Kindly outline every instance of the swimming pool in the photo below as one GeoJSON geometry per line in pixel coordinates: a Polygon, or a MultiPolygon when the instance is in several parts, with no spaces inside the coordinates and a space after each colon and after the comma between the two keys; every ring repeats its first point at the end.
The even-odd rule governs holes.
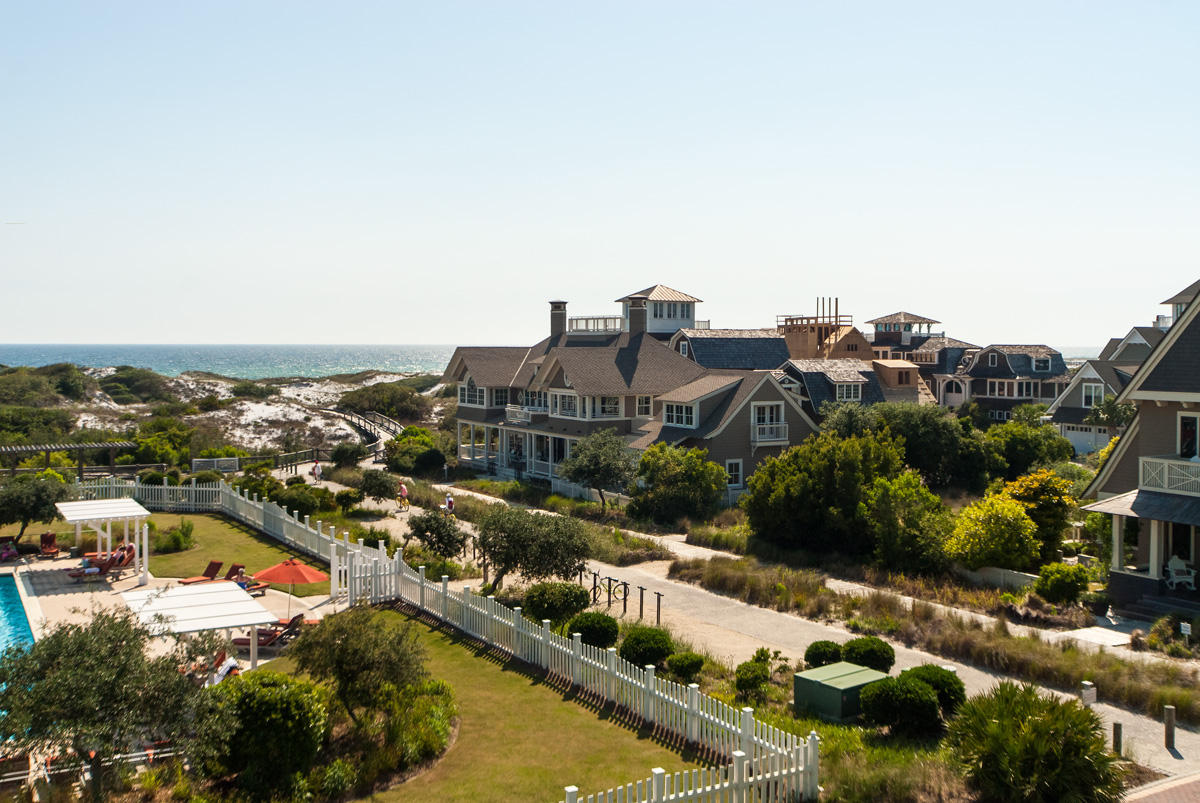
{"type": "Polygon", "coordinates": [[[10,575],[0,576],[0,651],[15,645],[32,643],[34,639],[16,584],[15,576],[10,575]]]}

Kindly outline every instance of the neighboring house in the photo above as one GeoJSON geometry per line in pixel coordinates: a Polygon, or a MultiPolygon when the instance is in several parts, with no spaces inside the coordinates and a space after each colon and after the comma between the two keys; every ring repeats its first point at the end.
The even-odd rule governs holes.
{"type": "Polygon", "coordinates": [[[684,328],[675,333],[668,343],[669,347],[704,367],[713,369],[768,370],[776,368],[789,358],[788,347],[784,337],[774,329],[700,329],[684,328]]]}
{"type": "Polygon", "coordinates": [[[837,359],[823,360],[811,359],[807,360],[790,360],[782,366],[778,372],[782,386],[797,396],[805,412],[817,422],[821,417],[821,407],[828,402],[851,402],[868,405],[891,401],[922,402],[920,381],[914,364],[900,360],[879,360],[868,362],[852,359],[837,359]]]}
{"type": "Polygon", "coordinates": [[[1106,396],[1117,396],[1129,382],[1138,368],[1138,363],[1131,364],[1109,360],[1094,359],[1086,361],[1073,376],[1062,394],[1049,406],[1047,413],[1050,421],[1071,444],[1077,454],[1086,454],[1102,449],[1117,433],[1116,429],[1085,423],[1092,408],[1101,403],[1106,396]]]}
{"type": "Polygon", "coordinates": [[[976,345],[942,335],[934,335],[922,341],[908,352],[906,358],[916,365],[921,376],[936,400],[940,401],[939,392],[942,386],[936,381],[934,376],[954,374],[965,358],[970,357],[980,348],[976,345]]]}
{"type": "Polygon", "coordinates": [[[935,394],[941,406],[956,407],[966,401],[976,401],[994,421],[1008,420],[1014,407],[1025,404],[1052,403],[1068,384],[1068,369],[1060,352],[1044,345],[990,345],[968,356],[953,373],[933,375],[936,386],[935,394]]]}
{"type": "Polygon", "coordinates": [[[1193,301],[1176,315],[1172,326],[1117,397],[1117,401],[1137,404],[1137,415],[1084,495],[1099,500],[1083,509],[1113,514],[1113,545],[1109,590],[1115,601],[1124,604],[1163,593],[1166,564],[1176,557],[1189,569],[1197,564],[1196,530],[1200,523],[1200,320],[1200,306],[1193,301]],[[1137,539],[1133,564],[1126,564],[1124,548],[1127,519],[1137,520],[1137,539]]]}
{"type": "MultiPolygon", "coordinates": [[[[452,356],[443,379],[458,384],[457,441],[460,462],[500,476],[549,479],[557,492],[583,494],[587,492],[558,478],[558,470],[578,439],[601,429],[613,429],[638,449],[660,441],[710,448],[710,458],[730,469],[730,487],[736,491],[762,459],[810,435],[816,427],[770,372],[708,369],[669,347],[659,333],[651,332],[651,293],[623,297],[623,315],[568,319],[565,301],[551,301],[550,336],[531,347],[458,347],[452,356]]],[[[677,307],[675,319],[666,312],[661,320],[694,323],[694,318],[679,319],[683,307],[677,307]]],[[[694,302],[663,300],[662,304],[693,305],[686,313],[694,317],[694,302]]]]}
{"type": "Polygon", "coordinates": [[[696,320],[696,305],[702,303],[700,299],[673,289],[664,285],[658,284],[616,300],[622,305],[622,317],[624,331],[629,331],[629,318],[632,299],[644,298],[646,302],[647,316],[646,331],[654,337],[663,340],[669,340],[679,329],[709,329],[709,320],[696,320]]]}
{"type": "Polygon", "coordinates": [[[878,359],[907,359],[909,352],[915,349],[928,339],[935,337],[944,337],[944,332],[932,333],[932,326],[941,322],[929,318],[902,311],[865,322],[875,328],[871,340],[874,357],[878,359]]]}
{"type": "Polygon", "coordinates": [[[869,340],[854,326],[852,317],[839,313],[838,298],[818,299],[818,308],[815,315],[779,315],[776,319],[776,332],[785,338],[790,359],[850,359],[869,360],[873,357],[869,340]]]}
{"type": "Polygon", "coordinates": [[[1133,327],[1124,338],[1112,338],[1099,355],[1098,359],[1111,361],[1126,364],[1139,364],[1144,361],[1152,350],[1163,338],[1166,330],[1155,327],[1133,327]]]}

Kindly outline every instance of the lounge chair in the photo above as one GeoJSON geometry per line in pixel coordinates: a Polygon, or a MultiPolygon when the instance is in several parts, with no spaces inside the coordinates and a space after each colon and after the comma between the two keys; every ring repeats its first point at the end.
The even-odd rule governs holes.
{"type": "Polygon", "coordinates": [[[119,577],[125,569],[129,568],[133,563],[136,553],[135,548],[131,545],[119,549],[116,553],[117,559],[109,569],[109,573],[115,577],[119,577]]]}
{"type": "Polygon", "coordinates": [[[1186,565],[1185,561],[1177,555],[1173,555],[1167,565],[1166,585],[1169,589],[1174,590],[1181,586],[1192,591],[1196,590],[1195,581],[1196,571],[1186,565]]]}
{"type": "Polygon", "coordinates": [[[53,558],[58,556],[60,550],[57,545],[55,532],[45,532],[40,537],[41,541],[40,545],[41,549],[39,557],[48,557],[53,558]]]}
{"type": "Polygon", "coordinates": [[[232,581],[237,577],[238,572],[245,569],[245,564],[233,563],[222,579],[226,581],[232,581]]]}
{"type": "Polygon", "coordinates": [[[270,587],[270,583],[256,583],[248,585],[243,589],[252,596],[259,596],[264,595],[266,590],[270,587]]]}
{"type": "Polygon", "coordinates": [[[114,564],[121,559],[120,555],[114,552],[112,555],[99,565],[94,567],[76,569],[69,572],[69,576],[73,578],[78,582],[87,579],[106,579],[114,564]]]}
{"type": "MultiPolygon", "coordinates": [[[[289,643],[298,633],[305,615],[301,613],[292,618],[284,628],[261,628],[257,630],[258,650],[266,649],[270,650],[281,649],[289,643]]],[[[233,645],[238,648],[249,648],[251,642],[248,637],[241,637],[232,639],[233,645]]]]}
{"type": "Polygon", "coordinates": [[[223,561],[210,561],[210,562],[202,575],[185,578],[178,582],[182,585],[187,585],[215,580],[223,564],[223,561]]]}

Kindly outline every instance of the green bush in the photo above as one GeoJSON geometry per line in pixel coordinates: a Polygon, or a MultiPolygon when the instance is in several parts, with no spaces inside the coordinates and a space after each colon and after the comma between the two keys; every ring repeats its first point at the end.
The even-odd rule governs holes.
{"type": "Polygon", "coordinates": [[[354,507],[362,502],[364,498],[364,494],[360,489],[354,488],[346,488],[336,492],[335,497],[335,504],[345,513],[349,513],[354,507]]]}
{"type": "Polygon", "coordinates": [[[230,391],[233,396],[239,398],[245,398],[264,399],[274,395],[278,392],[276,388],[249,380],[245,380],[236,383],[231,387],[230,391]]]}
{"type": "Polygon", "coordinates": [[[659,665],[669,657],[674,651],[673,643],[668,633],[663,629],[644,625],[638,625],[629,629],[619,648],[620,657],[636,666],[659,665]]]}
{"type": "Polygon", "coordinates": [[[350,468],[356,466],[358,462],[367,456],[367,450],[363,444],[356,442],[344,442],[336,445],[331,452],[331,459],[336,468],[350,468]]]}
{"type": "Polygon", "coordinates": [[[339,757],[325,767],[321,768],[320,777],[320,785],[316,787],[328,799],[337,800],[343,798],[353,790],[358,781],[358,772],[356,767],[351,763],[339,757]]]}
{"type": "Polygon", "coordinates": [[[189,482],[193,481],[197,484],[204,484],[224,481],[224,476],[221,472],[213,470],[204,470],[194,474],[189,478],[189,482]]]}
{"type": "Polygon", "coordinates": [[[806,667],[810,669],[836,663],[842,660],[842,646],[835,642],[827,640],[820,640],[810,643],[805,652],[804,659],[806,667]]]}
{"type": "Polygon", "coordinates": [[[556,625],[563,623],[585,610],[590,602],[590,595],[587,590],[576,584],[565,582],[545,582],[531,586],[525,596],[524,613],[535,621],[549,620],[556,625]]]}
{"type": "Polygon", "coordinates": [[[692,683],[699,674],[704,664],[704,657],[694,652],[687,651],[674,654],[668,657],[666,663],[668,670],[683,683],[692,683]]]}
{"type": "Polygon", "coordinates": [[[891,733],[918,736],[935,735],[942,726],[937,694],[928,684],[910,675],[897,678],[885,678],[869,684],[860,691],[860,703],[864,720],[871,725],[888,728],[891,733]]]}
{"type": "Polygon", "coordinates": [[[161,531],[155,531],[153,539],[153,549],[155,553],[163,554],[183,551],[191,548],[194,544],[193,532],[195,523],[186,519],[181,519],[180,524],[161,531]]]}
{"type": "Polygon", "coordinates": [[[842,660],[858,665],[874,669],[883,672],[889,672],[895,661],[894,649],[887,643],[875,636],[864,636],[847,641],[842,648],[842,660]]]}
{"type": "Polygon", "coordinates": [[[1003,681],[990,691],[967,700],[950,726],[946,741],[962,768],[969,784],[985,799],[1005,803],[1069,800],[1105,803],[1122,799],[1124,772],[1119,758],[1108,751],[1102,723],[1097,714],[1074,699],[1064,700],[1041,695],[1036,686],[1003,681]]]}
{"type": "Polygon", "coordinates": [[[745,700],[758,701],[765,699],[765,691],[769,678],[770,673],[767,661],[752,660],[740,664],[736,667],[734,684],[738,697],[745,700]]]}
{"type": "Polygon", "coordinates": [[[598,611],[585,611],[574,616],[570,621],[567,627],[567,633],[580,633],[584,644],[603,649],[614,646],[618,640],[619,628],[617,621],[613,617],[598,611]]]}
{"type": "Polygon", "coordinates": [[[1086,567],[1061,563],[1051,563],[1042,566],[1034,586],[1035,592],[1051,603],[1060,604],[1072,604],[1078,600],[1081,593],[1087,590],[1089,581],[1089,573],[1086,567]]]}
{"type": "Polygon", "coordinates": [[[902,671],[899,675],[899,679],[912,678],[925,683],[932,688],[937,696],[938,705],[944,719],[948,722],[966,700],[965,685],[956,673],[933,664],[923,664],[923,665],[902,671]]]}

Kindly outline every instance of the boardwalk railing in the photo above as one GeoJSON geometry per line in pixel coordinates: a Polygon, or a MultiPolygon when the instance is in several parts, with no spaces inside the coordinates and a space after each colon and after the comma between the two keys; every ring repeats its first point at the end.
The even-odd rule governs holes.
{"type": "Polygon", "coordinates": [[[290,513],[274,503],[240,493],[223,482],[177,486],[151,485],[110,478],[75,484],[78,499],[134,497],[150,510],[224,513],[305,554],[330,564],[331,595],[344,597],[349,604],[400,601],[595,697],[633,714],[649,725],[732,762],[729,766],[708,771],[702,784],[699,775],[654,775],[645,786],[640,782],[586,798],[590,801],[717,801],[726,792],[746,791],[733,800],[817,799],[819,739],[814,731],[806,739],[758,721],[749,707],[737,708],[701,693],[697,684],[683,685],[657,676],[654,665],[639,667],[619,657],[615,648],[602,649],[583,644],[580,633],[566,639],[551,630],[549,619],[536,624],[522,616],[521,608],[509,609],[493,598],[475,595],[468,586],[452,591],[447,575],[435,580],[426,577],[425,567],[410,568],[398,552],[389,558],[386,550],[338,537],[334,529],[290,513]],[[745,790],[771,790],[767,796],[745,790]]]}

